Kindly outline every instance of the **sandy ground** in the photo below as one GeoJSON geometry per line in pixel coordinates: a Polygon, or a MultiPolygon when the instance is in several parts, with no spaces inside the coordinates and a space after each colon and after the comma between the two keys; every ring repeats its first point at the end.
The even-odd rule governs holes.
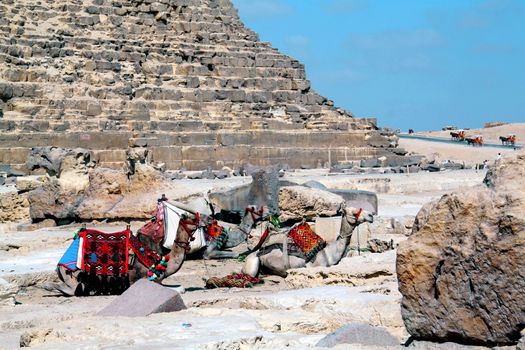
{"type": "MultiPolygon", "coordinates": [[[[330,332],[349,322],[361,322],[386,328],[402,342],[408,337],[401,318],[399,305],[400,299],[395,276],[395,253],[370,254],[366,261],[378,261],[388,264],[391,274],[377,279],[371,263],[362,264],[365,257],[354,256],[345,259],[348,266],[365,266],[371,274],[353,270],[324,271],[330,282],[309,288],[293,288],[284,278],[263,275],[264,283],[252,289],[232,289],[204,290],[204,277],[220,276],[240,270],[242,263],[235,260],[211,261],[187,260],[179,272],[164,282],[169,288],[184,288],[183,298],[188,310],[135,318],[94,316],[96,312],[108,305],[116,296],[67,298],[39,289],[42,282],[55,278],[54,269],[59,258],[69,243],[76,226],[49,228],[31,232],[6,232],[0,235],[0,277],[20,285],[20,290],[16,297],[17,305],[0,305],[0,349],[18,348],[21,336],[31,340],[30,346],[45,349],[143,349],[147,348],[216,349],[274,349],[287,348],[298,349],[313,348],[318,340],[330,332]]],[[[329,176],[320,172],[305,171],[286,175],[299,182],[315,179],[335,188],[352,188],[365,185],[381,189],[379,196],[380,215],[387,217],[414,215],[424,203],[450,190],[460,189],[480,183],[484,175],[473,171],[402,175],[397,174],[366,176],[329,176]],[[426,182],[434,186],[413,187],[415,183],[426,182]]],[[[105,231],[121,229],[122,225],[97,224],[95,228],[105,231]]],[[[358,345],[343,345],[339,349],[375,349],[371,347],[358,345]]],[[[141,223],[132,223],[135,228],[141,223]]]]}
{"type": "MultiPolygon", "coordinates": [[[[494,143],[501,143],[498,136],[507,136],[511,134],[515,134],[517,138],[517,143],[521,144],[525,142],[525,123],[514,123],[490,128],[471,129],[466,131],[466,136],[482,135],[485,142],[494,143]]],[[[426,131],[424,132],[417,132],[416,135],[425,136],[441,137],[450,138],[450,131],[426,131]]]]}
{"type": "Polygon", "coordinates": [[[399,146],[410,152],[423,155],[430,159],[436,159],[439,161],[450,160],[472,166],[476,164],[481,164],[486,160],[493,162],[497,157],[499,152],[503,156],[514,154],[516,151],[511,148],[507,149],[488,147],[474,147],[463,144],[451,144],[411,139],[399,139],[399,146]]]}

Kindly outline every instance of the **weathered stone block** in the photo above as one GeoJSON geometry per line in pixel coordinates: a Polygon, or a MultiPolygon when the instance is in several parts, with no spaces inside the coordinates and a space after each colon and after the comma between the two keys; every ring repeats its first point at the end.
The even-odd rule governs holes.
{"type": "Polygon", "coordinates": [[[120,296],[107,306],[96,314],[99,316],[105,316],[114,317],[118,316],[135,317],[143,317],[155,313],[180,311],[186,309],[185,305],[180,294],[176,291],[145,279],[141,279],[135,283],[120,296]]]}

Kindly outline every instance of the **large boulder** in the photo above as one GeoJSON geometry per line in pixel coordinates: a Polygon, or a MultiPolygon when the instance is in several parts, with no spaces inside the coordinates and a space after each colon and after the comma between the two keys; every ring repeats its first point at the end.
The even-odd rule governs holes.
{"type": "Polygon", "coordinates": [[[525,223],[525,153],[497,162],[486,176],[484,185],[443,196],[438,202],[429,205],[416,221],[412,236],[398,247],[397,268],[400,291],[403,295],[402,314],[408,332],[416,338],[435,341],[453,341],[472,344],[512,344],[518,342],[525,320],[525,223]]]}
{"type": "Polygon", "coordinates": [[[27,193],[30,206],[30,213],[31,219],[38,221],[48,218],[60,219],[73,218],[75,217],[75,210],[82,200],[84,194],[73,191],[69,191],[63,188],[59,180],[55,178],[52,178],[41,186],[27,193]]]}
{"type": "Polygon", "coordinates": [[[283,222],[290,220],[299,221],[303,219],[312,220],[318,216],[335,216],[339,214],[345,206],[345,200],[340,196],[323,190],[301,186],[287,186],[281,188],[279,194],[280,220],[283,222]]]}
{"type": "Polygon", "coordinates": [[[84,220],[103,219],[149,219],[156,205],[156,199],[163,193],[169,193],[173,186],[170,180],[161,173],[149,165],[141,164],[135,164],[135,173],[129,177],[121,171],[103,168],[95,168],[89,174],[89,185],[81,201],[75,211],[77,217],[84,220]]]}

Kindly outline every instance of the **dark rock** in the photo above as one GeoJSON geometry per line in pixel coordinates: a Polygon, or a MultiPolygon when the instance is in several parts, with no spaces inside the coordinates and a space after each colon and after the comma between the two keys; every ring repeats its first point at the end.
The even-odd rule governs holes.
{"type": "Polygon", "coordinates": [[[464,165],[460,163],[452,162],[446,162],[441,165],[442,167],[442,168],[450,170],[457,170],[464,169],[464,165]]]}
{"type": "Polygon", "coordinates": [[[118,316],[135,317],[142,317],[156,313],[180,311],[186,309],[185,305],[182,298],[178,292],[171,289],[145,279],[141,279],[135,283],[111,303],[96,314],[99,316],[107,316],[114,317],[118,316]]]}
{"type": "Polygon", "coordinates": [[[394,154],[403,156],[407,154],[408,152],[403,148],[396,148],[392,149],[392,151],[394,154]]]}
{"type": "Polygon", "coordinates": [[[341,344],[357,344],[380,347],[395,346],[399,346],[400,342],[384,328],[371,326],[367,324],[355,323],[351,323],[344,326],[329,334],[320,340],[316,345],[316,347],[334,347],[341,344]]]}
{"type": "Polygon", "coordinates": [[[420,166],[421,170],[432,172],[438,172],[442,169],[441,168],[439,165],[435,164],[423,164],[420,166]]]}
{"type": "Polygon", "coordinates": [[[379,167],[381,166],[381,162],[377,159],[363,159],[365,160],[361,160],[360,166],[364,168],[375,167],[379,167]]]}
{"type": "Polygon", "coordinates": [[[42,168],[46,169],[49,175],[52,176],[58,175],[60,172],[60,168],[62,160],[67,153],[67,150],[61,148],[53,147],[34,147],[31,151],[26,163],[29,170],[33,170],[37,168],[42,168]]]}
{"type": "Polygon", "coordinates": [[[219,179],[223,179],[229,177],[229,172],[224,170],[219,170],[221,171],[217,171],[213,172],[215,177],[215,178],[219,179]]]}
{"type": "Polygon", "coordinates": [[[202,179],[202,172],[198,172],[196,173],[188,174],[187,177],[189,179],[202,179]]]}
{"type": "Polygon", "coordinates": [[[375,253],[381,253],[385,252],[389,250],[393,250],[394,248],[394,244],[393,240],[390,240],[389,242],[378,239],[369,239],[367,243],[368,249],[369,247],[370,252],[375,253]]]}

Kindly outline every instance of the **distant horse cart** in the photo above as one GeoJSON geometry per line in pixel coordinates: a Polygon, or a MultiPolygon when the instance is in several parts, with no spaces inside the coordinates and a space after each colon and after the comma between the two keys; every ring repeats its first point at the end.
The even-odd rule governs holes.
{"type": "Polygon", "coordinates": [[[516,136],[515,134],[511,134],[507,136],[500,136],[499,138],[502,143],[502,145],[507,145],[514,146],[516,142],[516,136]]]}
{"type": "Polygon", "coordinates": [[[451,131],[450,134],[453,141],[464,141],[465,139],[465,131],[463,130],[458,130],[457,132],[455,131],[451,131]]]}
{"type": "Polygon", "coordinates": [[[477,136],[465,138],[465,142],[466,141],[468,145],[477,146],[481,147],[483,144],[483,137],[479,135],[477,135],[477,136]]]}

